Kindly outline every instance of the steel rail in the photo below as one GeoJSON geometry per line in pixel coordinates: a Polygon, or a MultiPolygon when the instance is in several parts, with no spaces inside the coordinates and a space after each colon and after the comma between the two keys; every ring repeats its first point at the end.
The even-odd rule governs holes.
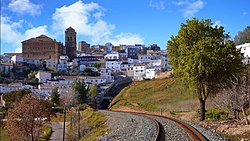
{"type": "MultiPolygon", "coordinates": [[[[201,133],[192,126],[182,121],[175,118],[163,116],[161,115],[151,114],[147,113],[135,112],[119,111],[115,111],[117,112],[132,113],[139,115],[143,115],[147,116],[147,115],[149,116],[158,117],[162,118],[167,119],[176,123],[182,127],[186,132],[190,138],[191,140],[196,141],[208,141],[208,139],[201,133]]],[[[160,138],[160,134],[159,132],[157,140],[154,141],[158,141],[162,140],[160,138]]],[[[158,123],[159,125],[160,123],[160,122],[156,120],[158,123]]],[[[160,130],[160,127],[159,128],[160,130]]]]}

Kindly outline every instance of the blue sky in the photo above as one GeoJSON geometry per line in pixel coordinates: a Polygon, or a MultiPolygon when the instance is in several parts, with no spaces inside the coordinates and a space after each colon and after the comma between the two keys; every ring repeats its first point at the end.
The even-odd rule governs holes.
{"type": "Polygon", "coordinates": [[[159,45],[162,49],[166,49],[166,44],[172,35],[176,35],[180,27],[180,24],[184,22],[189,18],[196,17],[199,19],[211,19],[214,24],[220,25],[225,27],[225,32],[230,34],[232,38],[240,31],[242,31],[245,27],[250,25],[250,0],[161,0],[76,0],[1,0],[1,53],[12,52],[21,52],[21,41],[44,34],[58,41],[64,42],[64,32],[67,27],[72,26],[77,31],[77,42],[83,40],[88,42],[92,45],[97,44],[104,44],[109,41],[115,45],[124,44],[134,44],[141,43],[147,46],[155,43],[159,45]]]}

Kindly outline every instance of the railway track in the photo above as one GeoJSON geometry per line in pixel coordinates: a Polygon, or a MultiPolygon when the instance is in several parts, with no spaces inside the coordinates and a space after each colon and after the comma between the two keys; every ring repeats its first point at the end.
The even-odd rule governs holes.
{"type": "MultiPolygon", "coordinates": [[[[181,137],[188,141],[207,141],[209,140],[205,137],[198,131],[195,128],[188,124],[180,120],[174,118],[162,116],[160,115],[149,114],[137,112],[130,112],[116,111],[114,112],[127,113],[134,114],[140,116],[144,116],[142,117],[147,118],[153,122],[154,122],[157,127],[157,131],[155,133],[155,138],[153,138],[153,141],[159,141],[172,140],[176,140],[176,139],[180,140],[184,140],[175,135],[170,135],[169,131],[165,131],[167,130],[171,130],[168,126],[168,129],[164,129],[166,125],[166,123],[164,123],[164,120],[168,120],[180,126],[188,136],[190,138],[187,138],[183,135],[185,137],[181,137]],[[168,136],[175,136],[175,139],[170,139],[172,138],[168,136]]],[[[183,133],[175,133],[177,134],[185,134],[183,133]]]]}

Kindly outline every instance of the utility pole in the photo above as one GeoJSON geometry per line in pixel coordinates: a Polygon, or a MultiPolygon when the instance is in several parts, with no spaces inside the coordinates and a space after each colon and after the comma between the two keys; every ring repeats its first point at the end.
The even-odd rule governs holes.
{"type": "Polygon", "coordinates": [[[64,117],[63,130],[63,141],[65,141],[65,127],[66,113],[66,107],[64,105],[64,117]]]}
{"type": "Polygon", "coordinates": [[[78,108],[78,141],[80,138],[80,105],[78,108]]]}

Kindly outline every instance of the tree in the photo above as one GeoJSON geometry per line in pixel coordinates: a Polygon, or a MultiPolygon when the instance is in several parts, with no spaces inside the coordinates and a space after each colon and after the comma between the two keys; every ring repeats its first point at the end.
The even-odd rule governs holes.
{"type": "Polygon", "coordinates": [[[175,75],[180,77],[185,80],[190,87],[197,95],[199,100],[200,106],[200,120],[204,121],[205,117],[205,103],[207,98],[211,93],[215,94],[219,89],[223,85],[228,82],[227,80],[233,75],[237,74],[243,69],[243,65],[241,62],[242,56],[238,50],[237,51],[235,45],[232,41],[226,40],[230,36],[224,33],[224,29],[222,26],[218,27],[218,26],[213,27],[210,19],[198,21],[195,17],[194,19],[186,21],[186,24],[182,23],[179,31],[177,36],[172,36],[167,45],[169,58],[170,58],[170,64],[172,65],[175,75]]]}
{"type": "Polygon", "coordinates": [[[250,43],[250,26],[247,26],[243,31],[237,32],[239,33],[235,36],[234,40],[236,45],[238,45],[246,43],[250,43]]]}
{"type": "Polygon", "coordinates": [[[58,91],[58,87],[54,87],[52,90],[51,94],[50,98],[51,96],[51,101],[53,104],[54,105],[59,105],[60,103],[60,95],[58,91]]]}
{"type": "Polygon", "coordinates": [[[217,99],[213,100],[216,105],[220,108],[229,113],[233,113],[235,119],[239,119],[240,117],[240,116],[239,112],[242,111],[245,121],[245,122],[248,126],[249,122],[246,114],[246,109],[249,108],[250,104],[250,85],[249,87],[250,81],[249,77],[250,73],[250,70],[246,70],[241,74],[239,75],[234,77],[234,79],[230,80],[231,84],[232,84],[230,87],[222,89],[222,91],[220,95],[215,98],[217,99]],[[223,99],[223,101],[220,100],[223,99]]]}
{"type": "Polygon", "coordinates": [[[94,63],[93,66],[94,67],[98,69],[99,70],[100,70],[101,64],[99,63],[94,63]]]}
{"type": "Polygon", "coordinates": [[[85,102],[87,98],[87,89],[85,85],[84,81],[80,80],[77,80],[73,82],[72,85],[71,85],[74,92],[77,103],[77,104],[81,104],[85,103],[85,102]]]}
{"type": "Polygon", "coordinates": [[[24,140],[22,141],[27,140],[26,141],[30,140],[35,141],[41,133],[41,126],[42,128],[43,123],[42,119],[48,117],[50,113],[50,109],[47,102],[42,100],[37,99],[34,95],[27,95],[19,102],[14,104],[12,108],[10,109],[9,109],[6,122],[6,126],[5,127],[7,131],[9,141],[24,140]]]}
{"type": "Polygon", "coordinates": [[[7,112],[9,108],[10,108],[13,103],[21,101],[22,98],[27,95],[31,93],[31,91],[29,90],[17,90],[19,91],[14,91],[7,93],[6,92],[3,96],[3,100],[4,98],[5,104],[4,111],[7,112]]]}
{"type": "Polygon", "coordinates": [[[87,96],[93,98],[97,95],[98,91],[97,86],[93,85],[94,86],[90,86],[87,93],[87,96]]]}

